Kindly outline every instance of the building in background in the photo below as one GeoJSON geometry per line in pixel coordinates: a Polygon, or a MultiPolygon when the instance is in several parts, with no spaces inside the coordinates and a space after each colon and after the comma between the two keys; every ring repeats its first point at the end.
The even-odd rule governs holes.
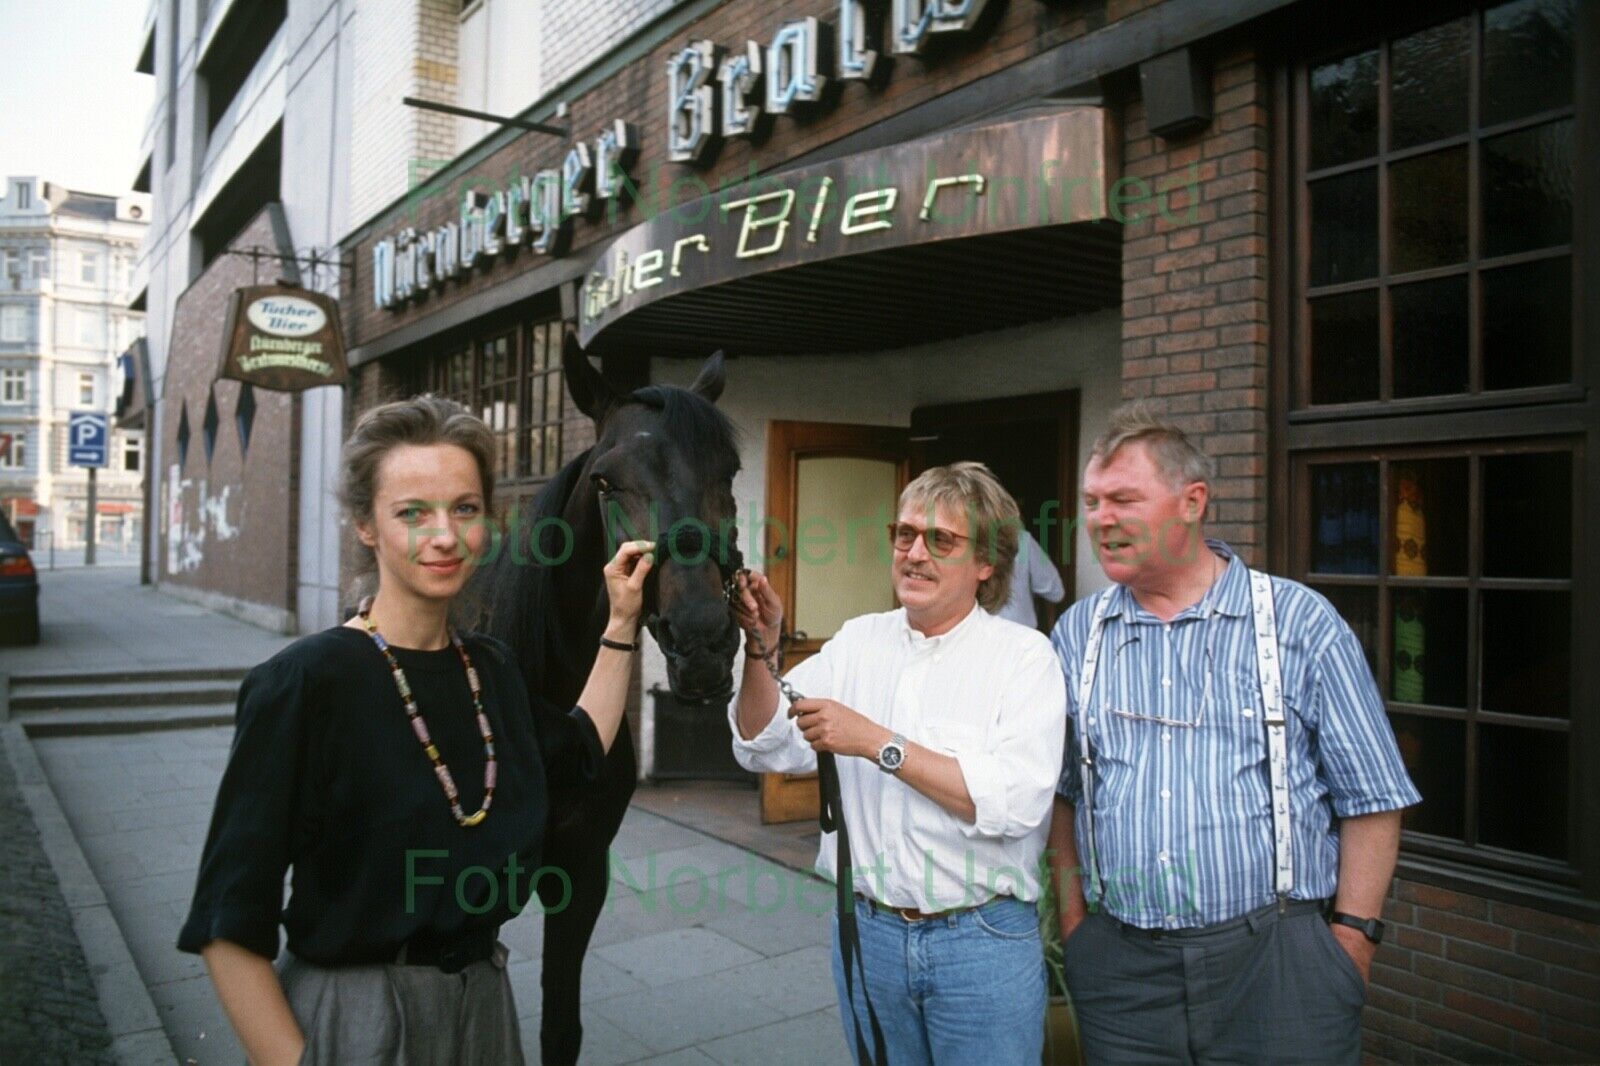
{"type": "MultiPolygon", "coordinates": [[[[104,195],[73,190],[32,176],[8,178],[0,204],[0,507],[34,549],[82,547],[88,526],[86,470],[68,464],[67,426],[72,411],[110,413],[124,382],[117,357],[143,333],[143,314],[129,308],[135,259],[148,224],[149,198],[140,194],[104,195]]],[[[116,429],[111,435],[107,466],[97,473],[96,542],[107,549],[136,550],[145,513],[140,496],[145,444],[141,431],[116,429]]]]}
{"type": "MultiPolygon", "coordinates": [[[[434,387],[491,416],[511,496],[526,494],[590,441],[564,397],[552,353],[562,331],[576,331],[616,383],[685,382],[714,347],[733,353],[721,402],[747,442],[735,490],[745,557],[768,566],[813,647],[849,613],[888,606],[886,580],[800,563],[780,529],[858,516],[924,465],[965,457],[990,461],[1034,517],[1050,499],[1072,514],[1084,447],[1123,398],[1149,396],[1219,457],[1212,527],[1251,563],[1304,581],[1327,596],[1361,637],[1424,803],[1411,811],[1366,1014],[1368,1051],[1390,1061],[1588,1061],[1600,1056],[1600,834],[1600,676],[1589,657],[1600,623],[1594,544],[1600,531],[1600,289],[1586,279],[1600,246],[1600,6],[1567,0],[1456,1],[1408,9],[1324,1],[865,4],[858,0],[687,0],[659,5],[551,3],[544,30],[581,57],[566,67],[541,52],[545,87],[521,118],[570,126],[567,137],[504,126],[465,146],[402,198],[353,212],[344,305],[355,414],[387,395],[434,387]],[[623,159],[627,181],[596,188],[606,159],[623,159]],[[544,196],[569,193],[578,213],[562,221],[544,196]],[[1097,194],[1069,212],[1068,192],[1097,194]]],[[[1081,542],[1056,529],[1044,542],[1078,596],[1104,581],[1081,542]]],[[[650,704],[640,721],[641,770],[657,769],[650,704]]],[[[653,649],[642,660],[647,687],[665,674],[653,649]]]]}
{"type": "MultiPolygon", "coordinates": [[[[233,288],[287,279],[324,294],[339,295],[351,276],[337,246],[353,221],[405,200],[410,192],[485,136],[486,123],[405,106],[405,96],[501,113],[521,111],[541,96],[541,69],[572,65],[565,47],[539,31],[545,5],[496,0],[263,0],[153,0],[146,18],[138,69],[156,78],[156,97],[145,134],[135,187],[154,194],[153,222],[139,264],[132,306],[146,310],[154,410],[145,415],[151,438],[151,499],[156,519],[145,562],[153,579],[169,591],[283,631],[313,631],[339,619],[342,528],[332,492],[347,415],[342,394],[331,387],[273,396],[216,378],[218,357],[196,334],[179,331],[180,305],[190,321],[220,322],[233,288]],[[278,527],[283,550],[255,551],[241,525],[245,514],[278,527]],[[267,452],[249,443],[259,427],[282,446],[267,452]]],[[[603,38],[580,34],[585,49],[604,48],[603,38]]]]}

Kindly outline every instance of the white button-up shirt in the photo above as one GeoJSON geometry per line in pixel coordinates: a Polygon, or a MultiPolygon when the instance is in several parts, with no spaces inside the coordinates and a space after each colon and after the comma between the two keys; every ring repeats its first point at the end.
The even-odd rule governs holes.
{"type": "MultiPolygon", "coordinates": [[[[969,615],[943,636],[925,637],[907,624],[904,609],[853,618],[816,654],[785,675],[801,697],[833,699],[915,743],[956,759],[976,811],[976,822],[967,824],[867,758],[838,757],[837,764],[857,890],[890,905],[932,911],[980,904],[1002,893],[1030,902],[1040,897],[1040,865],[1063,755],[1066,697],[1063,676],[1048,640],[1039,632],[992,615],[975,605],[969,615]]],[[[789,701],[780,695],[777,711],[763,732],[747,742],[739,737],[736,700],[729,708],[735,758],[749,771],[803,773],[816,770],[816,755],[788,714],[789,701]]],[[[835,879],[835,834],[824,833],[816,866],[820,874],[835,879]]]]}

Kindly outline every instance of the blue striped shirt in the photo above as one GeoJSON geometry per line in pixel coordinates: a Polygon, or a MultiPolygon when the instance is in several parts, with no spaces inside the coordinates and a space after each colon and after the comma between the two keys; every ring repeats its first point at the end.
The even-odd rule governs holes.
{"type": "MultiPolygon", "coordinates": [[[[1076,729],[1087,723],[1095,765],[1095,836],[1106,911],[1144,929],[1194,927],[1234,918],[1274,899],[1274,867],[1266,733],[1257,671],[1247,569],[1222,542],[1207,542],[1228,564],[1202,601],[1163,623],[1119,586],[1108,607],[1096,681],[1088,709],[1078,706],[1080,666],[1097,595],[1076,602],[1056,625],[1051,638],[1066,675],[1068,702],[1066,758],[1058,791],[1065,801],[1080,809],[1082,785],[1076,729]],[[1114,711],[1200,724],[1193,728],[1129,718],[1114,711]],[[1206,694],[1207,644],[1213,667],[1209,698],[1206,694]]],[[[1287,733],[1293,835],[1294,899],[1319,899],[1335,895],[1338,858],[1337,819],[1403,808],[1422,799],[1405,771],[1379,692],[1356,636],[1324,597],[1294,581],[1273,577],[1287,733]]],[[[1084,811],[1076,819],[1080,859],[1090,861],[1084,811]]]]}

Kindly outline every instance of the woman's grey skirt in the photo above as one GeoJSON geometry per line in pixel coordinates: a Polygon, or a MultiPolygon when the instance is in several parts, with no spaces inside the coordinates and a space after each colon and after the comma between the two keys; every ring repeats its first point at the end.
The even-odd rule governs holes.
{"type": "Polygon", "coordinates": [[[328,968],[312,965],[286,952],[276,965],[291,1009],[305,1035],[306,1047],[300,1066],[521,1066],[524,1061],[515,1004],[506,968],[507,948],[497,943],[493,958],[474,963],[458,973],[447,974],[432,966],[374,965],[328,968]]]}

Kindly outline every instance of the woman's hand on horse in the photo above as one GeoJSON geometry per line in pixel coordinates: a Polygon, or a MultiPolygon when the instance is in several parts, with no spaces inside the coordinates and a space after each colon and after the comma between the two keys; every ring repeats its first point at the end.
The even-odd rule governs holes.
{"type": "Polygon", "coordinates": [[[654,566],[654,542],[637,540],[622,543],[614,557],[604,568],[603,573],[608,593],[611,624],[625,626],[635,631],[642,611],[644,582],[654,566]]]}
{"type": "Polygon", "coordinates": [[[765,652],[769,653],[775,650],[779,637],[783,615],[783,605],[764,574],[751,570],[741,574],[736,578],[738,593],[731,604],[735,620],[741,630],[748,634],[753,630],[762,642],[765,652]]]}

